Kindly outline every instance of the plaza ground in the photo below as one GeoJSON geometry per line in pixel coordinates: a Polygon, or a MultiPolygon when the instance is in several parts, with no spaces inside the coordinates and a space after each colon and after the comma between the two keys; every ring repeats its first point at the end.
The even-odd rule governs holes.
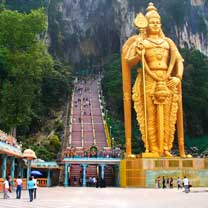
{"type": "Polygon", "coordinates": [[[28,191],[23,191],[21,200],[15,199],[15,192],[10,194],[10,199],[4,200],[1,192],[0,205],[1,208],[69,208],[137,208],[146,208],[150,207],[157,208],[199,208],[208,208],[208,188],[192,188],[191,192],[187,194],[180,190],[174,189],[152,189],[130,188],[94,188],[70,187],[66,188],[62,187],[54,187],[50,188],[39,188],[37,194],[37,198],[34,202],[29,202],[28,197],[28,191]]]}

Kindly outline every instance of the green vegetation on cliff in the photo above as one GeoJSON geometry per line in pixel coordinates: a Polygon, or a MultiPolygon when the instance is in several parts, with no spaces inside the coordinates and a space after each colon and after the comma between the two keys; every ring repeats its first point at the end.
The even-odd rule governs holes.
{"type": "Polygon", "coordinates": [[[184,78],[183,85],[183,98],[185,117],[185,125],[186,133],[190,136],[201,136],[208,135],[207,122],[208,124],[208,113],[207,109],[208,97],[208,58],[197,50],[195,49],[190,50],[186,49],[183,49],[182,52],[185,62],[184,78]]]}
{"type": "Polygon", "coordinates": [[[36,103],[36,99],[40,92],[42,78],[44,73],[51,71],[53,62],[51,56],[46,51],[47,49],[43,41],[37,39],[37,34],[39,34],[46,29],[46,17],[42,10],[33,11],[29,14],[21,14],[15,11],[6,10],[0,13],[0,25],[1,29],[0,34],[0,53],[1,75],[1,83],[0,118],[0,122],[10,129],[15,128],[21,125],[27,125],[31,120],[34,106],[36,103]]]}
{"type": "MultiPolygon", "coordinates": [[[[33,10],[27,13],[21,13],[14,11],[3,9],[0,14],[0,96],[0,128],[7,132],[11,132],[15,136],[22,141],[24,146],[36,148],[38,143],[31,139],[31,135],[43,130],[42,126],[44,126],[47,120],[55,116],[55,111],[60,110],[69,94],[72,77],[72,70],[70,66],[52,57],[48,52],[48,47],[43,39],[47,26],[47,18],[44,9],[33,10]]],[[[37,153],[38,157],[49,159],[55,159],[60,145],[61,133],[55,129],[54,137],[58,133],[58,140],[54,143],[54,139],[46,144],[39,142],[39,149],[37,153]]],[[[48,129],[43,129],[46,135],[54,131],[52,126],[48,129]]],[[[56,125],[54,121],[54,126],[56,125]]]]}

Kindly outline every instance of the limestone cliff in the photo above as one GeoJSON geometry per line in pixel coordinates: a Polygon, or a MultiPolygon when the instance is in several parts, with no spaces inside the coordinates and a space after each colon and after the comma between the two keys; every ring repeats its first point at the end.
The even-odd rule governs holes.
{"type": "MultiPolygon", "coordinates": [[[[53,54],[63,58],[67,61],[79,66],[91,67],[97,64],[101,64],[106,57],[114,53],[118,53],[120,50],[122,45],[127,38],[136,32],[136,30],[132,24],[135,16],[140,11],[144,12],[148,1],[144,0],[51,0],[49,8],[49,32],[51,47],[50,49],[53,54]]],[[[208,56],[208,0],[154,0],[153,2],[160,12],[163,24],[163,29],[166,35],[174,40],[179,45],[182,47],[195,47],[208,56]]]]}

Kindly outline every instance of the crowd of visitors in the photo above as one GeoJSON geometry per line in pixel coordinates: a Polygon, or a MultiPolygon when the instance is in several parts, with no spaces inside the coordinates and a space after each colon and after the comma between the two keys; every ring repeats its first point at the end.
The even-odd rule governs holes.
{"type": "MultiPolygon", "coordinates": [[[[105,179],[102,179],[100,176],[100,179],[97,175],[96,177],[94,176],[89,176],[86,180],[86,186],[89,187],[94,187],[98,188],[99,187],[103,188],[106,187],[105,179]]],[[[84,185],[82,184],[83,180],[82,182],[82,177],[77,178],[75,175],[72,179],[72,181],[70,180],[69,184],[73,186],[80,186],[84,185]]]]}
{"type": "Polygon", "coordinates": [[[98,180],[95,176],[93,177],[89,177],[87,180],[87,186],[91,187],[95,186],[94,187],[97,185],[98,180]]]}
{"type": "Polygon", "coordinates": [[[177,187],[178,189],[178,190],[183,188],[184,187],[185,194],[186,193],[190,192],[190,187],[192,187],[191,183],[190,182],[186,176],[185,175],[183,181],[180,177],[176,177],[178,178],[174,180],[174,178],[172,177],[168,177],[162,176],[162,179],[161,176],[158,176],[155,181],[156,183],[156,188],[161,188],[165,189],[166,188],[170,188],[177,187]]]}
{"type": "MultiPolygon", "coordinates": [[[[35,198],[36,200],[37,184],[37,180],[34,176],[30,176],[28,181],[27,183],[27,187],[29,194],[29,201],[32,202],[35,198]]],[[[10,198],[9,192],[10,194],[12,191],[12,181],[11,176],[7,176],[4,180],[3,185],[3,198],[6,199],[10,198]]],[[[21,199],[21,194],[23,186],[23,181],[21,177],[22,176],[18,176],[18,178],[16,180],[16,188],[15,186],[16,192],[16,199],[21,199]]]]}
{"type": "Polygon", "coordinates": [[[96,187],[97,188],[101,187],[102,188],[106,187],[105,180],[105,179],[97,177],[93,176],[95,177],[89,177],[87,180],[87,186],[92,187],[96,187]]]}
{"type": "MultiPolygon", "coordinates": [[[[85,79],[85,81],[82,81],[81,84],[75,87],[75,93],[77,93],[81,95],[84,92],[88,92],[90,91],[90,87],[88,87],[92,84],[89,80],[88,83],[85,79]],[[87,87],[84,86],[88,85],[87,86],[87,87]]],[[[77,100],[74,100],[75,107],[77,107],[77,104],[82,102],[84,108],[85,107],[92,105],[90,103],[90,98],[86,96],[86,93],[85,96],[82,97],[82,100],[81,98],[77,98],[77,100]]]]}
{"type": "MultiPolygon", "coordinates": [[[[74,100],[74,107],[76,108],[79,106],[77,105],[82,105],[82,108],[80,112],[80,116],[78,120],[79,122],[80,123],[81,123],[81,119],[82,115],[87,115],[87,112],[84,110],[91,106],[90,98],[89,93],[91,88],[90,87],[92,84],[94,80],[90,79],[91,80],[85,79],[81,80],[80,80],[75,83],[75,88],[74,92],[80,96],[74,100]]],[[[89,115],[91,115],[91,112],[88,112],[89,115]]]]}
{"type": "Polygon", "coordinates": [[[72,107],[70,135],[71,135],[69,143],[74,146],[84,146],[85,148],[89,148],[90,144],[96,143],[100,148],[106,146],[107,146],[107,142],[105,128],[102,115],[99,97],[98,98],[99,84],[99,79],[94,79],[87,77],[83,78],[75,79],[74,88],[72,107]]]}

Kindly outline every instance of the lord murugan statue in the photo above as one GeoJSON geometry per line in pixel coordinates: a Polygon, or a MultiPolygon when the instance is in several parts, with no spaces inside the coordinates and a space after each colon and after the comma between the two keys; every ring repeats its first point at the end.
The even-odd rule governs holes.
{"type": "Polygon", "coordinates": [[[175,131],[177,125],[177,132],[180,157],[186,157],[184,149],[184,140],[183,117],[182,101],[181,82],[183,75],[183,59],[173,41],[169,38],[165,36],[161,28],[161,18],[156,8],[153,3],[149,3],[145,16],[141,12],[137,15],[134,21],[135,26],[139,29],[139,34],[131,37],[126,41],[122,49],[122,72],[123,82],[124,104],[125,131],[126,143],[126,150],[127,156],[131,156],[131,98],[134,102],[134,108],[136,112],[137,118],[145,148],[144,157],[172,157],[171,151],[173,144],[175,131]],[[136,66],[140,66],[137,70],[138,74],[131,92],[131,69],[136,66]]]}

